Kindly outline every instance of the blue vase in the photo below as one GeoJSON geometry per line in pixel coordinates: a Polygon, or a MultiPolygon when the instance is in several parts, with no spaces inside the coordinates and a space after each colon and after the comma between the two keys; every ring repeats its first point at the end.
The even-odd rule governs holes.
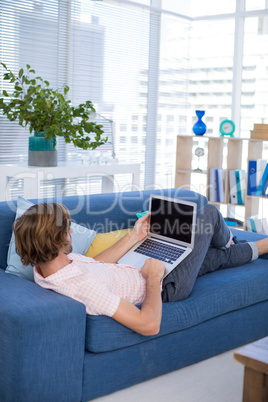
{"type": "Polygon", "coordinates": [[[205,111],[200,110],[196,110],[195,112],[198,118],[198,120],[193,126],[193,128],[192,128],[195,135],[204,135],[207,129],[207,127],[206,125],[202,120],[203,115],[204,117],[205,111]]]}

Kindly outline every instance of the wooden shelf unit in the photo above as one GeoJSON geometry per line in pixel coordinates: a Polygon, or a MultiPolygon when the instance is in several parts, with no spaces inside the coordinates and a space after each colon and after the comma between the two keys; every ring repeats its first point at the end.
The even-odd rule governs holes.
{"type": "Polygon", "coordinates": [[[260,211],[260,203],[265,203],[268,199],[267,197],[247,196],[247,179],[246,183],[246,192],[245,203],[243,206],[230,203],[229,182],[229,170],[236,169],[245,169],[248,177],[248,160],[267,159],[263,156],[265,149],[265,143],[268,150],[268,141],[262,140],[244,138],[216,137],[203,136],[201,137],[193,135],[177,135],[177,141],[176,169],[175,182],[175,187],[191,188],[192,181],[191,180],[193,174],[201,174],[206,175],[206,189],[205,194],[209,202],[215,205],[219,208],[223,205],[234,208],[238,207],[244,209],[244,215],[242,220],[245,222],[246,218],[253,215],[259,215],[260,211]],[[222,168],[227,169],[225,187],[225,199],[224,203],[214,202],[209,201],[209,181],[210,168],[222,168]],[[197,147],[203,147],[206,153],[200,159],[203,163],[202,171],[197,171],[193,165],[197,163],[194,152],[197,147]]]}

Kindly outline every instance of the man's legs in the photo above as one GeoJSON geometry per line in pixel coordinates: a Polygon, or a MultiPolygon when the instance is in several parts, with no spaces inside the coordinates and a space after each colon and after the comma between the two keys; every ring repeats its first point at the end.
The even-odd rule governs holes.
{"type": "Polygon", "coordinates": [[[198,277],[205,275],[207,273],[226,268],[232,268],[249,262],[254,259],[252,253],[252,248],[248,242],[243,242],[238,244],[232,245],[231,247],[224,250],[218,249],[211,246],[208,250],[202,265],[198,274],[198,277]]]}
{"type": "Polygon", "coordinates": [[[252,260],[252,247],[247,243],[243,243],[230,247],[232,237],[231,233],[218,209],[212,205],[207,205],[199,211],[197,217],[197,223],[194,250],[163,280],[163,291],[162,296],[163,302],[172,302],[186,299],[191,293],[197,277],[206,273],[231,266],[241,265],[252,260]]]}

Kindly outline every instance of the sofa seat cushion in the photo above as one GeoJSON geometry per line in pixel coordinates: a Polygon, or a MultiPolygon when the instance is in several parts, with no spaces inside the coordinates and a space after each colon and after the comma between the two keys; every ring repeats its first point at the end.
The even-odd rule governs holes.
{"type": "MultiPolygon", "coordinates": [[[[208,274],[197,279],[194,289],[190,297],[184,301],[172,303],[163,303],[163,314],[160,332],[153,337],[159,337],[167,334],[181,331],[187,328],[192,327],[215,317],[259,303],[268,299],[268,265],[267,260],[259,259],[251,263],[238,267],[219,271],[208,274]]],[[[145,337],[130,330],[108,317],[102,316],[92,316],[88,315],[86,327],[86,350],[95,353],[110,351],[145,342],[151,339],[152,337],[145,337]]]]}

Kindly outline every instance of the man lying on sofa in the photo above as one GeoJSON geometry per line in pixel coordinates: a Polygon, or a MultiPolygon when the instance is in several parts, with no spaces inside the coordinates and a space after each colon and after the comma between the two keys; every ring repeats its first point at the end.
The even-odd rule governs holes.
{"type": "Polygon", "coordinates": [[[19,218],[15,221],[14,228],[16,249],[24,265],[34,265],[34,281],[39,285],[75,299],[85,304],[87,314],[98,315],[107,315],[123,325],[143,335],[153,335],[158,333],[160,329],[162,310],[162,302],[172,302],[185,299],[190,295],[197,277],[216,270],[238,266],[253,261],[260,255],[268,252],[268,238],[255,242],[234,244],[231,233],[217,208],[211,205],[206,205],[197,213],[197,227],[207,229],[197,231],[195,235],[195,246],[192,252],[168,275],[163,279],[165,270],[164,263],[152,258],[148,259],[140,270],[131,266],[116,263],[136,242],[141,240],[146,236],[148,223],[148,214],[137,220],[133,229],[113,246],[93,258],[72,253],[71,220],[68,209],[63,205],[56,203],[41,203],[31,207],[19,218]],[[141,305],[141,309],[135,307],[141,305]]]}

